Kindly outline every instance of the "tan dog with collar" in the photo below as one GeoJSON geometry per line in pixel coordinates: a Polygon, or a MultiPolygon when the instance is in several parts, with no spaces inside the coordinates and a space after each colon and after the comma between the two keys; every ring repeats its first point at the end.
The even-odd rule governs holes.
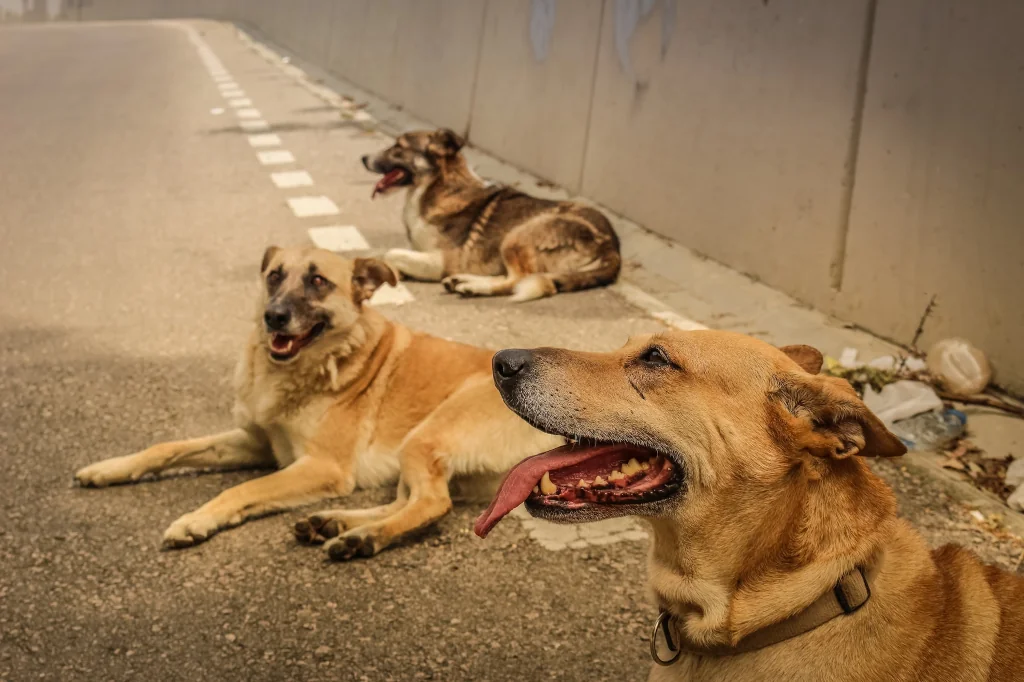
{"type": "Polygon", "coordinates": [[[507,404],[528,422],[549,433],[571,436],[582,441],[527,460],[510,471],[492,505],[477,521],[477,534],[485,535],[502,516],[524,500],[531,514],[558,521],[579,521],[629,514],[647,519],[653,532],[648,581],[664,615],[659,621],[657,658],[668,665],[654,667],[650,680],[726,681],[776,680],[818,682],[1018,680],[1024,676],[1024,579],[985,565],[969,552],[951,545],[931,552],[920,535],[896,516],[895,496],[861,458],[904,454],[905,449],[842,380],[820,375],[821,354],[805,345],[778,349],[747,336],[724,332],[672,332],[633,340],[617,353],[593,354],[551,349],[501,352],[494,357],[494,378],[507,404]]]}
{"type": "Polygon", "coordinates": [[[298,522],[295,533],[301,540],[318,543],[333,537],[326,549],[334,560],[372,555],[410,533],[432,523],[451,510],[449,482],[453,477],[499,475],[529,454],[563,441],[531,428],[506,409],[490,377],[491,351],[416,333],[391,322],[365,303],[381,284],[395,284],[395,274],[385,263],[372,259],[349,260],[324,250],[270,247],[262,260],[259,314],[236,370],[235,429],[211,436],[159,444],[135,454],[101,461],[79,471],[75,476],[83,486],[102,486],[136,481],[143,476],[181,468],[224,470],[278,466],[278,471],[231,488],[198,509],[182,516],[164,532],[167,547],[187,547],[251,518],[351,493],[355,489],[400,481],[395,503],[367,510],[330,510],[298,522]]]}

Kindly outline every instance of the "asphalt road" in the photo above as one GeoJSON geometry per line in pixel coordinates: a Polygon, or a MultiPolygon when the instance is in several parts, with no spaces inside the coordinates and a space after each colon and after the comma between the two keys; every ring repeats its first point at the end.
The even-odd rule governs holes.
{"type": "MultiPolygon", "coordinates": [[[[213,432],[230,425],[230,377],[236,354],[254,318],[253,295],[260,256],[268,243],[305,243],[309,227],[354,226],[373,249],[403,245],[398,201],[369,201],[374,180],[358,165],[358,156],[388,144],[368,123],[349,121],[245,45],[226,27],[200,23],[196,34],[182,24],[124,24],[0,28],[0,434],[0,680],[406,680],[645,679],[648,665],[646,637],[655,614],[644,591],[646,541],[636,531],[551,552],[518,521],[504,521],[485,543],[469,532],[479,506],[462,506],[420,538],[365,561],[332,565],[319,551],[296,544],[289,530],[299,511],[254,521],[188,551],[160,551],[160,534],[172,520],[255,473],[187,476],[97,491],[71,486],[73,471],[101,458],[133,452],[155,441],[213,432]],[[234,107],[201,58],[204,39],[250,103],[234,107]],[[254,147],[235,110],[252,107],[280,139],[268,147],[254,147]],[[299,196],[328,197],[338,214],[299,218],[286,201],[299,196]],[[289,189],[275,187],[270,172],[308,171],[314,185],[289,189]],[[296,161],[279,166],[260,165],[258,151],[288,149],[296,161]]],[[[661,327],[608,290],[562,296],[513,309],[500,300],[457,300],[428,285],[409,285],[414,301],[381,308],[405,324],[458,340],[494,347],[544,345],[613,349],[631,335],[661,327]]],[[[942,495],[888,467],[882,473],[899,487],[903,509],[935,541],[969,541],[992,559],[1012,564],[1016,549],[977,527],[961,509],[946,513],[942,495]]],[[[384,502],[391,490],[358,492],[352,505],[384,502]]]]}
{"type": "MultiPolygon", "coordinates": [[[[70,477],[77,468],[98,459],[135,451],[155,441],[211,432],[230,425],[232,365],[254,317],[253,296],[260,256],[268,243],[305,243],[310,227],[355,224],[374,249],[403,243],[396,201],[370,203],[373,180],[358,164],[358,156],[387,142],[350,124],[223,31],[209,38],[218,56],[297,162],[263,167],[185,29],[165,24],[34,27],[0,30],[0,278],[0,564],[0,680],[150,680],[533,679],[586,675],[593,679],[642,679],[646,666],[639,636],[652,616],[643,594],[644,541],[557,552],[539,547],[515,521],[505,522],[486,543],[468,532],[479,506],[460,507],[426,536],[367,561],[331,565],[320,551],[296,544],[289,531],[299,512],[254,521],[189,551],[160,551],[160,534],[171,521],[252,474],[190,476],[97,491],[74,488],[70,477]],[[341,210],[337,216],[298,218],[285,199],[305,195],[328,196],[341,210]],[[315,185],[284,191],[271,182],[270,171],[307,170],[315,185]]],[[[503,301],[460,301],[429,286],[411,286],[415,302],[381,308],[405,324],[485,345],[619,346],[629,334],[661,328],[608,291],[566,296],[511,311],[503,301]]],[[[392,491],[361,492],[353,504],[386,499],[392,491]]]]}

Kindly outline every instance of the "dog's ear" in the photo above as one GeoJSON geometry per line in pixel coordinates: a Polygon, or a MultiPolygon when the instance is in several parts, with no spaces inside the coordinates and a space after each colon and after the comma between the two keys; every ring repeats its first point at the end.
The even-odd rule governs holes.
{"type": "Polygon", "coordinates": [[[797,345],[789,345],[778,348],[808,373],[815,375],[819,373],[823,364],[823,356],[821,352],[812,346],[799,344],[797,345]]]}
{"type": "Polygon", "coordinates": [[[261,265],[261,273],[266,272],[273,258],[281,249],[277,246],[272,245],[267,247],[264,253],[261,265]]]}
{"type": "Polygon", "coordinates": [[[393,286],[397,285],[398,279],[396,272],[389,265],[382,261],[374,258],[356,258],[353,265],[352,284],[352,295],[354,303],[361,305],[364,301],[369,299],[384,282],[393,286]]]}
{"type": "Polygon", "coordinates": [[[906,447],[864,404],[847,381],[833,377],[792,372],[779,377],[779,388],[771,398],[776,401],[776,409],[783,423],[771,429],[784,446],[793,451],[801,451],[819,457],[844,458],[853,455],[872,457],[892,457],[906,453],[906,447]]]}
{"type": "Polygon", "coordinates": [[[448,128],[443,128],[433,132],[427,147],[427,152],[437,157],[448,157],[453,156],[459,152],[465,143],[463,138],[448,128]]]}

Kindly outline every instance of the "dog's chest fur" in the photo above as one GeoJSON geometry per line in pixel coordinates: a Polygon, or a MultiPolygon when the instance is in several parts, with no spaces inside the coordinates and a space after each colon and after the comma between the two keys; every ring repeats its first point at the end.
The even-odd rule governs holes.
{"type": "Polygon", "coordinates": [[[235,375],[236,399],[233,411],[236,425],[247,430],[260,432],[270,443],[278,467],[285,467],[307,453],[306,445],[316,439],[324,417],[335,398],[315,389],[316,380],[276,368],[266,359],[257,342],[251,344],[239,362],[235,375]]]}
{"type": "Polygon", "coordinates": [[[420,251],[430,251],[437,250],[440,245],[440,235],[437,229],[423,218],[422,201],[429,184],[423,183],[418,186],[414,186],[408,191],[403,209],[403,222],[406,228],[408,238],[414,249],[420,251]]]}
{"type": "Polygon", "coordinates": [[[236,395],[234,414],[236,425],[264,436],[270,444],[278,467],[285,467],[304,455],[329,457],[350,470],[356,487],[374,487],[397,480],[399,469],[398,450],[374,444],[376,413],[372,406],[379,404],[373,395],[384,389],[386,382],[373,385],[364,396],[364,400],[339,408],[338,395],[329,389],[330,370],[313,374],[284,371],[268,362],[257,340],[250,345],[238,364],[235,377],[236,395]]]}

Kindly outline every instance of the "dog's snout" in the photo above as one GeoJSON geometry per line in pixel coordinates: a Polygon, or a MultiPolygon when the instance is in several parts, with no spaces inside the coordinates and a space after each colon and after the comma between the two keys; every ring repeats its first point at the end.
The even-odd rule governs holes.
{"type": "Polygon", "coordinates": [[[492,360],[492,370],[495,381],[500,384],[515,380],[530,364],[533,358],[533,353],[527,350],[515,349],[509,349],[498,352],[492,360]]]}
{"type": "Polygon", "coordinates": [[[291,312],[287,307],[276,305],[274,306],[268,306],[265,311],[264,318],[264,322],[269,330],[282,331],[287,327],[291,320],[291,312]]]}
{"type": "Polygon", "coordinates": [[[361,162],[367,170],[372,170],[370,163],[370,159],[369,155],[363,155],[361,158],[361,162]]]}

